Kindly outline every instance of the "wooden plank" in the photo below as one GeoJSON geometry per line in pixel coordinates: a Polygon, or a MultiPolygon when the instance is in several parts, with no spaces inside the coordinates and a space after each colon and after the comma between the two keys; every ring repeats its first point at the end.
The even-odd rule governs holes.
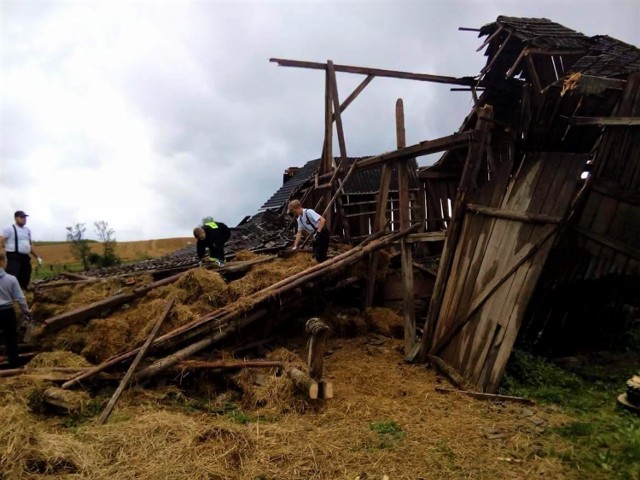
{"type": "Polygon", "coordinates": [[[592,117],[574,116],[569,119],[569,124],[575,126],[619,126],[623,127],[634,126],[640,126],[640,117],[592,117]]]}
{"type": "Polygon", "coordinates": [[[514,272],[538,250],[556,231],[556,226],[544,226],[545,231],[539,240],[537,241],[529,248],[519,254],[505,273],[500,276],[493,279],[478,295],[463,315],[454,320],[445,333],[433,347],[432,352],[437,353],[443,349],[475,313],[502,284],[511,277],[514,272]]]}
{"type": "Polygon", "coordinates": [[[148,337],[136,356],[116,390],[98,419],[98,423],[102,425],[106,422],[121,395],[131,379],[136,369],[153,341],[156,337],[163,323],[168,316],[174,303],[173,299],[168,301],[164,311],[157,321],[148,337]]]}
{"type": "MultiPolygon", "coordinates": [[[[476,83],[475,79],[466,77],[460,78],[445,76],[420,73],[415,73],[374,68],[361,67],[335,64],[335,72],[342,72],[355,74],[372,75],[379,77],[396,78],[447,84],[462,85],[470,86],[476,83]]],[[[284,59],[271,58],[269,62],[276,62],[279,66],[322,70],[326,70],[326,64],[322,63],[284,59]]]]}
{"type": "MultiPolygon", "coordinates": [[[[484,371],[480,378],[485,391],[495,392],[498,388],[526,311],[549,252],[551,248],[552,242],[548,242],[543,248],[539,249],[534,258],[514,275],[513,287],[510,293],[510,300],[500,312],[502,330],[496,340],[491,352],[487,355],[484,371]]],[[[557,166],[557,170],[546,195],[538,195],[544,200],[540,203],[532,203],[531,208],[538,212],[545,212],[552,215],[565,216],[570,205],[576,201],[576,196],[581,194],[577,179],[579,174],[582,170],[587,159],[587,155],[551,154],[548,159],[549,164],[557,166]]],[[[535,231],[531,235],[531,239],[540,232],[540,227],[535,227],[535,231]]]]}
{"type": "Polygon", "coordinates": [[[425,333],[418,350],[414,351],[414,358],[425,360],[434,340],[436,324],[444,296],[448,276],[450,272],[462,225],[466,200],[467,190],[472,182],[473,173],[476,172],[476,165],[480,163],[483,154],[485,150],[485,144],[488,133],[492,127],[493,109],[490,105],[486,105],[480,112],[476,124],[476,129],[479,133],[474,143],[470,146],[455,201],[457,215],[448,227],[448,232],[441,259],[433,295],[430,304],[425,325],[425,333]]]}
{"type": "Polygon", "coordinates": [[[544,223],[556,224],[560,223],[562,219],[559,217],[550,215],[525,212],[521,212],[513,210],[498,208],[486,207],[474,204],[467,204],[467,210],[470,212],[505,219],[531,223],[544,223]]]}
{"type": "Polygon", "coordinates": [[[585,236],[607,247],[617,251],[635,260],[640,260],[640,249],[634,247],[625,243],[594,232],[579,228],[575,230],[585,236]]]}

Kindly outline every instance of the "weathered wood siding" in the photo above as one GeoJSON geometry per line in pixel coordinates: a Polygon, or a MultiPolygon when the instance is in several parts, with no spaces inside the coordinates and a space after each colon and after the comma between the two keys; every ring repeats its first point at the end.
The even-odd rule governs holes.
{"type": "MultiPolygon", "coordinates": [[[[451,274],[446,284],[444,297],[437,321],[432,351],[483,391],[494,392],[498,386],[522,321],[527,304],[555,237],[557,223],[531,223],[523,221],[467,212],[464,217],[460,240],[456,248],[451,274]]],[[[585,155],[537,152],[526,155],[516,173],[510,176],[512,166],[509,161],[502,162],[494,177],[468,198],[472,203],[509,212],[547,215],[558,219],[565,215],[578,190],[579,178],[587,159],[585,155]]]]}

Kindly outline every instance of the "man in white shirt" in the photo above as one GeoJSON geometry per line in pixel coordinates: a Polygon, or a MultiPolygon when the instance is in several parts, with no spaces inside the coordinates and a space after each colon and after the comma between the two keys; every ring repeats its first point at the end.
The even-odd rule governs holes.
{"type": "Polygon", "coordinates": [[[330,236],[328,231],[325,227],[326,219],[312,209],[303,209],[299,200],[294,200],[290,202],[288,210],[296,216],[298,229],[292,248],[295,251],[300,241],[303,230],[312,235],[314,239],[313,246],[313,250],[316,260],[320,263],[326,260],[330,236]]]}
{"type": "Polygon", "coordinates": [[[31,275],[31,264],[29,254],[37,259],[38,265],[42,265],[42,260],[36,253],[34,249],[30,230],[25,226],[28,215],[23,211],[18,210],[14,213],[15,224],[3,228],[0,234],[0,246],[4,245],[8,261],[6,272],[16,277],[22,289],[26,289],[29,284],[31,275]]]}

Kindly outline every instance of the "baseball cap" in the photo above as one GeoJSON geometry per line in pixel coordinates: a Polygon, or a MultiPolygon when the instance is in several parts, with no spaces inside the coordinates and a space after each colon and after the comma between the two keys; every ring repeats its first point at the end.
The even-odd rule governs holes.
{"type": "Polygon", "coordinates": [[[27,214],[23,211],[19,210],[14,213],[14,217],[25,217],[30,216],[27,214]]]}

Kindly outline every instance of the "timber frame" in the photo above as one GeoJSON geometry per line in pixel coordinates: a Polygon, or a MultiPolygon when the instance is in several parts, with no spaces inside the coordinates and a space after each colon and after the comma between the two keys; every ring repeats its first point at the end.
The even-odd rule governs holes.
{"type": "MultiPolygon", "coordinates": [[[[324,214],[333,234],[355,243],[377,232],[418,226],[417,233],[400,240],[399,251],[404,292],[405,356],[410,360],[435,360],[458,374],[477,391],[496,392],[522,325],[529,334],[536,334],[554,318],[554,306],[548,302],[530,303],[532,298],[544,298],[552,284],[599,278],[608,274],[640,276],[640,100],[640,49],[606,36],[589,37],[546,19],[502,17],[476,31],[485,39],[477,50],[486,49],[487,63],[477,76],[460,78],[333,64],[271,58],[280,66],[314,69],[325,72],[325,122],[323,146],[315,175],[290,195],[324,214]],[[406,146],[402,98],[396,102],[396,150],[358,159],[348,158],[341,114],[377,76],[453,85],[452,91],[470,91],[475,105],[456,134],[406,146]],[[415,248],[427,240],[441,258],[421,338],[417,338],[413,277],[415,248]],[[347,194],[357,174],[376,169],[378,188],[366,199],[347,194]],[[363,81],[341,103],[336,73],[364,75],[363,81]],[[443,151],[441,158],[432,166],[418,168],[415,157],[443,151]],[[333,126],[336,130],[339,155],[334,157],[333,126]],[[561,251],[563,268],[556,264],[561,251]]],[[[375,275],[379,253],[370,256],[365,306],[375,302],[375,275]]]]}

